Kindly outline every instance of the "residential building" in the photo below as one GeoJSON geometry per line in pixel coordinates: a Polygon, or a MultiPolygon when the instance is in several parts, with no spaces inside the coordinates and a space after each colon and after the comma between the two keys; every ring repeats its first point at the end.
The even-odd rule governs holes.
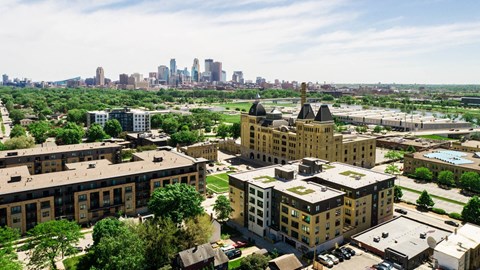
{"type": "Polygon", "coordinates": [[[218,159],[218,143],[204,142],[200,142],[202,143],[198,143],[191,145],[183,147],[178,147],[178,150],[193,158],[199,158],[201,157],[206,159],[210,161],[217,161],[218,159]]]}
{"type": "Polygon", "coordinates": [[[369,168],[375,166],[375,155],[376,145],[375,138],[361,135],[354,135],[346,136],[334,133],[334,121],[327,105],[321,105],[316,114],[310,104],[303,104],[300,112],[296,118],[284,118],[281,112],[275,109],[267,112],[261,103],[256,101],[247,113],[241,113],[241,135],[242,157],[269,164],[285,164],[290,160],[296,160],[306,157],[314,157],[332,161],[336,161],[369,168]]]}
{"type": "Polygon", "coordinates": [[[173,265],[173,269],[184,270],[201,270],[205,269],[224,270],[228,270],[228,264],[229,260],[227,256],[219,249],[213,249],[209,243],[204,244],[196,246],[192,248],[179,252],[175,258],[173,265]]]}
{"type": "Polygon", "coordinates": [[[105,78],[104,71],[102,67],[98,67],[96,71],[95,84],[98,86],[104,86],[105,84],[105,78]]]}
{"type": "Polygon", "coordinates": [[[454,177],[458,184],[459,181],[462,174],[466,172],[475,172],[480,173],[480,157],[478,153],[455,151],[440,148],[421,152],[407,153],[404,156],[404,174],[414,174],[416,168],[425,167],[432,171],[434,180],[436,179],[441,171],[450,171],[454,173],[454,177]]]}
{"type": "Polygon", "coordinates": [[[46,174],[31,174],[26,165],[0,169],[0,226],[7,226],[18,229],[24,233],[39,223],[55,219],[64,219],[74,220],[81,224],[88,224],[121,212],[131,216],[146,212],[148,200],[155,189],[176,183],[184,183],[194,186],[201,194],[205,193],[205,182],[206,160],[192,158],[179,153],[166,151],[148,151],[134,154],[133,162],[113,164],[106,159],[64,164],[67,170],[46,174]]]}
{"type": "Polygon", "coordinates": [[[480,269],[480,226],[469,223],[467,223],[447,237],[435,246],[433,255],[435,267],[447,270],[471,270],[480,269]]]}
{"type": "Polygon", "coordinates": [[[392,218],[393,214],[393,194],[394,178],[390,175],[375,172],[362,168],[335,162],[330,162],[314,158],[304,158],[299,162],[283,165],[275,165],[229,175],[230,198],[233,211],[231,220],[238,225],[247,228],[258,235],[282,241],[306,252],[314,249],[323,250],[334,246],[354,234],[392,218]]]}
{"type": "Polygon", "coordinates": [[[106,143],[91,143],[67,145],[51,147],[39,147],[24,149],[0,151],[0,169],[5,168],[9,168],[22,166],[26,166],[30,174],[39,174],[62,171],[66,170],[66,164],[71,163],[106,159],[113,163],[120,163],[120,152],[122,147],[116,144],[104,142],[106,143]]]}
{"type": "Polygon", "coordinates": [[[123,131],[138,132],[143,132],[150,131],[151,127],[151,119],[150,112],[135,109],[125,108],[123,109],[113,109],[109,111],[91,111],[87,112],[87,124],[88,128],[92,123],[97,123],[104,126],[105,122],[111,119],[115,119],[119,121],[122,127],[123,131]]]}

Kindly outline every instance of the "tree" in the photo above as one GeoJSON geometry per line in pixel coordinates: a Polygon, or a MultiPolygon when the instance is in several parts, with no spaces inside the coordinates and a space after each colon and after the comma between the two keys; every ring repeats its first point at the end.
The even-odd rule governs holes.
{"type": "Polygon", "coordinates": [[[416,178],[421,179],[419,180],[431,181],[433,177],[433,174],[428,168],[424,167],[419,167],[415,169],[415,173],[414,173],[416,178]]]}
{"type": "Polygon", "coordinates": [[[102,237],[111,236],[113,236],[117,234],[121,227],[125,226],[126,225],[117,219],[113,218],[105,218],[96,223],[93,230],[92,237],[94,244],[95,244],[99,243],[102,237]]]}
{"type": "Polygon", "coordinates": [[[217,132],[217,136],[222,138],[229,137],[230,133],[230,126],[229,126],[225,124],[220,124],[218,127],[217,132]]]}
{"type": "Polygon", "coordinates": [[[22,149],[31,148],[35,146],[34,139],[31,137],[22,136],[18,137],[12,138],[6,141],[5,141],[4,145],[7,150],[22,149]]]}
{"type": "Polygon", "coordinates": [[[435,204],[430,196],[426,190],[424,190],[419,197],[416,202],[418,206],[422,207],[423,208],[427,209],[434,206],[434,204],[435,204]]]}
{"type": "Polygon", "coordinates": [[[101,125],[97,123],[95,123],[91,125],[86,134],[88,142],[102,141],[104,139],[108,138],[108,136],[105,132],[101,125]]]}
{"type": "Polygon", "coordinates": [[[120,227],[112,234],[105,235],[93,246],[92,253],[88,255],[93,257],[94,263],[94,269],[112,270],[123,269],[141,270],[145,269],[145,264],[146,260],[145,255],[145,246],[142,240],[137,233],[135,233],[134,228],[125,225],[120,227]]]}
{"type": "Polygon", "coordinates": [[[466,205],[464,207],[461,214],[462,214],[463,220],[467,221],[465,222],[470,222],[475,224],[480,225],[480,199],[478,196],[474,196],[474,197],[470,199],[466,205]]]}
{"type": "Polygon", "coordinates": [[[186,219],[184,227],[181,231],[180,244],[182,245],[182,249],[187,249],[199,244],[208,243],[211,236],[213,232],[213,226],[211,222],[210,216],[205,214],[202,214],[186,219]]]}
{"type": "Polygon", "coordinates": [[[233,124],[230,129],[231,135],[234,139],[239,138],[241,134],[241,127],[240,123],[233,123],[233,124]]]}
{"type": "Polygon", "coordinates": [[[52,269],[56,269],[56,258],[61,255],[63,257],[67,250],[73,250],[75,245],[83,236],[80,231],[80,226],[75,221],[61,220],[53,220],[37,224],[33,229],[32,229],[27,233],[30,237],[28,241],[29,246],[30,245],[35,247],[30,253],[30,259],[29,266],[31,266],[35,269],[42,269],[48,267],[52,269]]]}
{"type": "Polygon", "coordinates": [[[17,255],[13,247],[13,242],[18,239],[20,235],[18,230],[7,227],[0,227],[0,269],[5,270],[20,270],[23,268],[21,264],[18,260],[17,255]]]}
{"type": "Polygon", "coordinates": [[[171,117],[164,119],[161,125],[161,129],[168,134],[172,134],[176,132],[177,132],[178,128],[179,128],[179,124],[175,118],[171,117]]]}
{"type": "Polygon", "coordinates": [[[223,195],[219,195],[221,196],[218,196],[213,207],[214,212],[215,211],[217,218],[221,221],[225,221],[229,219],[230,215],[233,211],[233,208],[231,207],[229,199],[225,196],[223,195]]]}
{"type": "Polygon", "coordinates": [[[67,117],[67,121],[75,123],[79,125],[88,123],[87,122],[87,110],[81,109],[70,109],[72,110],[68,110],[67,117]]]}
{"type": "Polygon", "coordinates": [[[402,190],[400,186],[395,185],[394,188],[394,200],[395,202],[399,202],[403,196],[403,194],[402,190]]]}
{"type": "Polygon", "coordinates": [[[387,152],[384,156],[386,159],[393,160],[398,160],[403,158],[403,154],[400,152],[395,150],[391,150],[387,152]]]}
{"type": "Polygon", "coordinates": [[[46,121],[36,121],[38,122],[31,123],[28,127],[29,132],[35,139],[35,143],[36,143],[40,144],[45,142],[48,137],[47,134],[51,127],[51,125],[46,121]]]}
{"type": "Polygon", "coordinates": [[[58,145],[62,145],[75,144],[81,143],[83,137],[85,133],[83,129],[83,128],[74,123],[70,122],[63,127],[64,128],[58,129],[56,137],[56,142],[58,145]]]}
{"type": "Polygon", "coordinates": [[[25,118],[25,113],[23,111],[15,109],[14,109],[9,112],[9,116],[12,120],[14,124],[19,124],[21,120],[25,118]]]}
{"type": "Polygon", "coordinates": [[[155,221],[148,221],[138,226],[138,233],[140,238],[142,239],[145,246],[145,257],[149,259],[145,261],[147,269],[158,269],[165,265],[170,264],[175,255],[179,251],[178,234],[179,230],[176,225],[170,219],[158,219],[155,221]]]}
{"type": "Polygon", "coordinates": [[[177,224],[188,218],[194,217],[203,213],[204,210],[200,203],[204,200],[201,194],[196,191],[195,187],[185,184],[178,184],[168,185],[166,187],[157,189],[154,191],[148,204],[148,209],[158,218],[168,218],[177,224]]]}
{"type": "Polygon", "coordinates": [[[395,175],[400,173],[400,169],[394,164],[388,164],[384,172],[387,173],[394,175],[395,175]]]}
{"type": "Polygon", "coordinates": [[[475,192],[480,193],[480,177],[478,173],[474,172],[466,172],[461,175],[460,180],[461,185],[463,189],[475,192]]]}
{"type": "Polygon", "coordinates": [[[240,265],[239,270],[262,270],[266,269],[268,265],[269,257],[267,256],[262,255],[258,254],[253,254],[246,257],[241,261],[240,265]]]}
{"type": "Polygon", "coordinates": [[[104,129],[105,133],[112,137],[118,137],[119,134],[123,131],[122,127],[120,123],[117,119],[111,119],[107,121],[106,120],[104,127],[104,129]]]}
{"type": "Polygon", "coordinates": [[[203,136],[199,135],[198,131],[192,131],[182,130],[171,135],[170,143],[172,146],[176,146],[178,144],[183,145],[187,145],[195,143],[203,140],[203,136]]]}
{"type": "Polygon", "coordinates": [[[20,125],[16,124],[12,129],[10,133],[10,138],[18,137],[23,136],[27,136],[25,128],[20,125]]]}
{"type": "Polygon", "coordinates": [[[375,125],[373,132],[376,133],[380,133],[383,129],[383,127],[378,125],[376,127],[375,125]]]}
{"type": "Polygon", "coordinates": [[[451,187],[455,186],[454,174],[450,171],[441,171],[438,176],[438,182],[440,185],[453,186],[451,187]]]}

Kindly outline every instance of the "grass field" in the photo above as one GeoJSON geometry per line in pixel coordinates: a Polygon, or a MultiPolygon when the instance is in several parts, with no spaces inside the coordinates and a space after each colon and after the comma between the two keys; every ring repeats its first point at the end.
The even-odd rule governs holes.
{"type": "Polygon", "coordinates": [[[240,123],[240,114],[231,115],[229,114],[224,114],[222,115],[222,119],[224,122],[231,123],[240,123]]]}
{"type": "Polygon", "coordinates": [[[236,103],[227,103],[219,104],[219,106],[227,108],[227,106],[230,110],[234,110],[237,108],[240,110],[245,109],[243,110],[248,111],[252,105],[252,103],[250,102],[240,102],[236,103]]]}
{"type": "Polygon", "coordinates": [[[81,256],[76,256],[69,258],[65,259],[63,262],[64,265],[66,270],[76,270],[80,260],[84,255],[79,255],[81,256]]]}
{"type": "MultiPolygon", "coordinates": [[[[462,202],[447,198],[440,196],[439,196],[432,194],[429,193],[429,195],[433,198],[434,198],[448,202],[463,206],[467,205],[466,204],[462,202]]],[[[402,186],[400,186],[401,189],[415,193],[420,194],[423,192],[413,189],[402,186]]]]}
{"type": "Polygon", "coordinates": [[[457,139],[448,138],[443,136],[437,135],[420,135],[416,137],[418,137],[427,139],[438,140],[446,140],[444,141],[451,140],[455,140],[457,139]]]}
{"type": "Polygon", "coordinates": [[[242,258],[237,258],[239,259],[230,260],[228,264],[228,269],[235,269],[239,267],[240,267],[241,261],[244,259],[242,258]]]}
{"type": "Polygon", "coordinates": [[[211,175],[207,176],[206,180],[207,184],[207,188],[211,190],[216,193],[223,193],[228,192],[229,185],[228,182],[228,174],[226,173],[220,173],[222,174],[211,175]]]}

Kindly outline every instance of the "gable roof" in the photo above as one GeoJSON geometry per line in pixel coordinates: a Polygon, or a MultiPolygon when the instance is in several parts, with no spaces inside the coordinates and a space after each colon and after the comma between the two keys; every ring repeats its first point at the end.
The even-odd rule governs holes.
{"type": "Polygon", "coordinates": [[[269,262],[270,267],[274,267],[275,269],[284,270],[289,270],[298,269],[302,267],[302,264],[294,254],[286,254],[271,260],[269,262]]]}
{"type": "Polygon", "coordinates": [[[209,243],[201,245],[185,250],[184,250],[178,253],[179,258],[183,262],[183,266],[186,267],[190,266],[202,261],[207,260],[215,256],[215,253],[213,249],[209,243]]]}
{"type": "Polygon", "coordinates": [[[313,110],[310,104],[306,103],[306,105],[305,103],[301,109],[300,113],[298,114],[297,119],[314,119],[315,117],[314,111],[313,110]]]}
{"type": "Polygon", "coordinates": [[[321,105],[315,117],[314,121],[322,122],[333,121],[333,118],[331,113],[327,105],[323,104],[324,105],[321,105]]]}

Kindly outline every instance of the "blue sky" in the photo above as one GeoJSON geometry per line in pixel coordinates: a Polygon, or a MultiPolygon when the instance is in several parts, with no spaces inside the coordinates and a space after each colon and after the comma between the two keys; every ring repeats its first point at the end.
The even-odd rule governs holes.
{"type": "Polygon", "coordinates": [[[0,9],[0,49],[1,53],[0,72],[16,77],[27,77],[36,80],[59,80],[77,76],[92,77],[97,66],[103,66],[107,77],[117,80],[118,74],[139,72],[145,74],[156,69],[160,64],[168,64],[170,58],[177,58],[177,66],[191,68],[194,58],[211,58],[222,62],[229,78],[234,70],[243,70],[248,80],[261,75],[271,81],[277,79],[334,83],[480,83],[480,1],[426,0],[318,0],[314,1],[262,0],[240,0],[234,1],[214,0],[154,1],[112,0],[3,0],[0,9]]]}

